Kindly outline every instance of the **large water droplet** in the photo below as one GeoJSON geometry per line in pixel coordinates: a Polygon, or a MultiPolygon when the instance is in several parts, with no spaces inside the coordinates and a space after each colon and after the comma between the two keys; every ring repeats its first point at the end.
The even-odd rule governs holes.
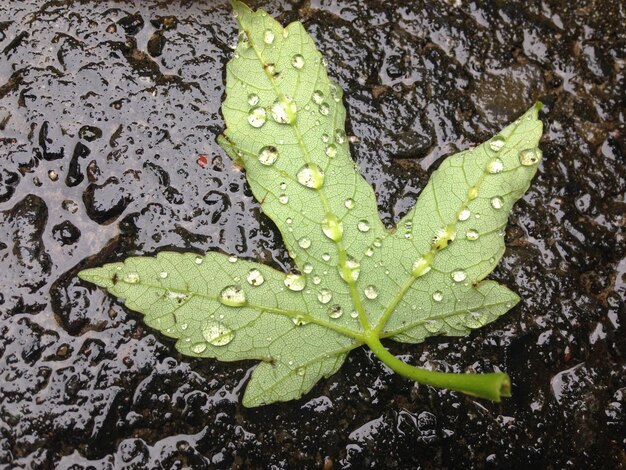
{"type": "Polygon", "coordinates": [[[179,292],[167,291],[166,296],[167,300],[168,300],[181,304],[191,298],[191,294],[188,294],[179,292]]]}
{"type": "Polygon", "coordinates": [[[360,272],[360,264],[355,258],[350,258],[340,267],[339,271],[340,275],[344,281],[348,282],[355,281],[358,279],[360,272]]]}
{"type": "Polygon", "coordinates": [[[313,92],[312,99],[315,103],[319,105],[323,102],[324,96],[324,95],[320,90],[316,90],[313,92]]]}
{"type": "Polygon", "coordinates": [[[265,43],[269,45],[270,44],[272,44],[275,38],[274,32],[272,30],[268,29],[266,30],[265,30],[263,38],[265,43]]]}
{"type": "Polygon", "coordinates": [[[495,152],[498,152],[505,144],[505,140],[501,136],[497,136],[493,138],[489,144],[490,149],[495,152]]]}
{"type": "Polygon", "coordinates": [[[346,139],[346,135],[344,131],[340,129],[336,129],[334,135],[335,142],[339,144],[343,144],[344,143],[346,139]]]}
{"type": "Polygon", "coordinates": [[[219,296],[219,301],[224,305],[232,307],[238,307],[242,306],[246,304],[246,298],[245,293],[241,287],[235,285],[231,285],[224,288],[221,292],[219,296]]]}
{"type": "Polygon", "coordinates": [[[275,121],[282,124],[291,124],[295,122],[297,113],[297,107],[295,101],[289,98],[285,97],[284,99],[278,99],[272,104],[271,110],[272,116],[275,121]]]}
{"type": "Polygon", "coordinates": [[[361,220],[357,222],[357,229],[361,232],[367,232],[370,230],[370,226],[368,221],[364,219],[361,220]]]}
{"type": "Polygon", "coordinates": [[[495,209],[501,209],[503,206],[504,202],[502,198],[498,196],[491,198],[490,202],[491,206],[495,209]]]}
{"type": "Polygon", "coordinates": [[[463,221],[468,220],[471,215],[471,211],[469,209],[465,208],[459,213],[458,218],[459,221],[463,221]]]}
{"type": "Polygon", "coordinates": [[[541,149],[537,148],[531,148],[520,151],[518,156],[521,164],[525,166],[531,166],[536,164],[540,161],[542,157],[542,153],[541,149]]]}
{"type": "Polygon", "coordinates": [[[197,343],[191,346],[190,349],[193,353],[197,354],[201,354],[203,352],[207,349],[207,344],[203,342],[199,343],[197,343]]]}
{"type": "Polygon", "coordinates": [[[310,274],[313,270],[314,268],[312,264],[310,263],[305,263],[302,269],[302,271],[306,274],[310,274]]]}
{"type": "Polygon", "coordinates": [[[319,113],[325,116],[329,114],[330,110],[328,103],[324,102],[322,102],[319,106],[319,113]]]}
{"type": "Polygon", "coordinates": [[[443,322],[440,320],[434,319],[430,319],[432,320],[428,320],[424,323],[424,327],[428,332],[432,333],[436,333],[440,332],[443,326],[443,322]]]}
{"type": "Polygon", "coordinates": [[[234,332],[223,324],[212,320],[207,320],[202,328],[202,334],[205,340],[210,344],[214,346],[224,346],[231,342],[234,338],[234,332]]]}
{"type": "Polygon", "coordinates": [[[322,230],[325,235],[330,239],[334,241],[338,241],[342,239],[343,233],[343,224],[337,218],[334,214],[329,214],[322,222],[322,230]]]}
{"type": "Polygon", "coordinates": [[[270,166],[275,163],[279,155],[278,151],[276,147],[270,146],[264,146],[261,150],[258,156],[258,159],[261,164],[268,166],[270,166]]]}
{"type": "Polygon", "coordinates": [[[371,300],[377,299],[378,295],[378,291],[376,287],[372,285],[368,285],[364,290],[364,293],[367,298],[371,300]]]}
{"type": "Polygon", "coordinates": [[[348,209],[352,209],[355,207],[355,203],[354,199],[350,198],[349,198],[344,201],[344,206],[348,209]]]}
{"type": "Polygon", "coordinates": [[[248,117],[249,124],[253,127],[258,128],[262,127],[265,123],[267,118],[265,109],[261,107],[255,107],[250,110],[248,117]]]}
{"type": "Polygon", "coordinates": [[[297,326],[302,326],[308,324],[309,322],[305,320],[303,316],[301,315],[297,315],[297,316],[292,318],[292,322],[297,326]]]}
{"type": "Polygon", "coordinates": [[[464,325],[469,328],[474,329],[479,328],[485,325],[487,321],[487,316],[478,311],[474,312],[469,312],[465,317],[464,325]]]}
{"type": "Polygon", "coordinates": [[[323,186],[324,182],[324,172],[318,165],[314,164],[306,164],[298,171],[297,175],[297,181],[304,186],[309,188],[318,189],[323,186]]]}
{"type": "Polygon", "coordinates": [[[253,93],[252,93],[248,95],[248,100],[247,98],[248,103],[250,106],[254,106],[258,104],[259,100],[259,96],[257,94],[253,93]]]}
{"type": "Polygon", "coordinates": [[[458,283],[463,282],[466,278],[467,276],[465,272],[461,270],[457,270],[459,271],[453,271],[451,275],[453,280],[458,283]]]}
{"type": "Polygon", "coordinates": [[[428,273],[431,269],[432,262],[434,256],[432,252],[428,252],[427,254],[421,257],[414,262],[412,269],[412,275],[417,278],[422,276],[428,273]]]}
{"type": "Polygon", "coordinates": [[[296,55],[292,56],[291,64],[294,68],[298,69],[302,69],[304,65],[304,57],[300,54],[294,54],[296,55]]]}
{"type": "Polygon", "coordinates": [[[326,261],[327,263],[331,258],[331,257],[329,253],[323,253],[322,256],[322,260],[326,261]]]}
{"type": "Polygon", "coordinates": [[[480,236],[478,231],[474,229],[471,229],[466,232],[466,238],[471,241],[474,241],[478,239],[479,237],[480,236]]]}
{"type": "Polygon", "coordinates": [[[332,298],[332,292],[328,289],[321,289],[318,293],[317,297],[320,303],[325,304],[327,304],[332,298]]]}
{"type": "Polygon", "coordinates": [[[503,171],[504,165],[501,159],[497,158],[495,159],[489,163],[488,168],[489,173],[494,174],[500,173],[503,171]]]}
{"type": "Polygon", "coordinates": [[[330,144],[326,147],[326,151],[325,152],[328,157],[333,158],[337,155],[337,148],[334,144],[330,144]]]}
{"type": "Polygon", "coordinates": [[[198,265],[202,264],[204,260],[204,258],[200,256],[196,256],[196,258],[194,260],[195,264],[198,265]]]}
{"type": "Polygon", "coordinates": [[[440,291],[435,291],[432,295],[433,300],[436,302],[441,302],[443,299],[443,293],[440,291]]]}
{"type": "Polygon", "coordinates": [[[311,245],[312,243],[310,238],[306,237],[302,237],[298,242],[298,244],[301,248],[306,249],[308,249],[311,245]]]}
{"type": "Polygon", "coordinates": [[[162,271],[161,273],[160,271],[159,277],[162,279],[166,279],[168,276],[168,272],[164,271],[162,271]]]}
{"type": "Polygon", "coordinates": [[[284,280],[284,284],[289,290],[294,291],[301,291],[305,288],[306,284],[306,279],[302,276],[297,274],[288,274],[284,280]]]}
{"type": "Polygon", "coordinates": [[[248,283],[252,286],[259,286],[263,284],[265,279],[264,278],[263,274],[257,269],[251,269],[246,276],[246,279],[248,283]]]}
{"type": "Polygon", "coordinates": [[[341,317],[343,313],[343,310],[340,305],[336,304],[331,306],[328,310],[328,316],[333,319],[337,319],[341,317]]]}
{"type": "Polygon", "coordinates": [[[128,272],[124,277],[124,282],[131,284],[135,284],[139,282],[140,281],[140,277],[138,273],[134,272],[128,272]]]}
{"type": "Polygon", "coordinates": [[[283,194],[281,194],[278,199],[280,203],[284,205],[288,203],[289,201],[289,199],[287,195],[283,194]]]}

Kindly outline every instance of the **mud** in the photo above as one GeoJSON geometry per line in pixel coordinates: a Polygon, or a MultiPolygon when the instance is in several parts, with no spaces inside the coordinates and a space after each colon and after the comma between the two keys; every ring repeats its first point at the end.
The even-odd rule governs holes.
{"type": "Polygon", "coordinates": [[[273,224],[260,213],[242,175],[214,142],[223,125],[219,111],[224,88],[224,68],[237,35],[226,3],[161,1],[95,2],[30,0],[22,2],[0,1],[0,467],[14,469],[201,468],[456,468],[479,467],[626,468],[626,252],[625,61],[624,5],[608,0],[521,2],[465,1],[403,2],[319,0],[265,3],[266,9],[284,22],[301,19],[328,60],[330,73],[346,91],[353,157],[377,192],[381,217],[391,225],[407,212],[443,156],[481,142],[538,100],[545,102],[544,161],[529,192],[514,209],[507,232],[507,253],[492,276],[517,291],[524,301],[497,322],[463,339],[433,339],[419,346],[389,344],[393,352],[412,362],[445,370],[505,370],[512,376],[514,397],[498,405],[414,384],[392,373],[363,349],[353,352],[342,369],[298,401],[251,409],[242,408],[239,399],[253,363],[224,364],[179,356],[172,341],[155,333],[113,298],[75,278],[79,269],[165,249],[198,252],[219,250],[286,268],[291,264],[273,224]]]}

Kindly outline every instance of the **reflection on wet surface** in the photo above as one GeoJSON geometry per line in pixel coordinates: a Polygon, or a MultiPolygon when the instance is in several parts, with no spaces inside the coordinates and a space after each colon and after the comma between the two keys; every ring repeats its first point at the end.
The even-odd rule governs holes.
{"type": "Polygon", "coordinates": [[[421,346],[391,344],[392,351],[412,361],[443,370],[506,370],[513,378],[514,397],[500,406],[413,384],[391,373],[366,351],[354,352],[339,373],[322,382],[300,401],[247,410],[239,402],[252,363],[223,364],[180,357],[169,340],[157,335],[116,300],[76,279],[77,270],[139,254],[152,254],[165,248],[200,252],[217,250],[287,268],[291,265],[273,224],[259,212],[241,173],[214,143],[223,125],[219,114],[225,66],[236,38],[235,25],[224,3],[28,1],[0,3],[0,463],[12,468],[191,468],[249,466],[354,468],[375,467],[497,467],[518,464],[608,468],[625,465],[626,369],[624,332],[626,291],[624,115],[624,13],[616,2],[571,5],[554,1],[530,6],[463,1],[421,5],[406,0],[391,10],[384,2],[317,0],[286,5],[274,0],[265,7],[284,22],[301,18],[328,60],[331,75],[345,89],[353,156],[378,195],[381,216],[391,225],[410,209],[429,175],[444,156],[487,139],[537,100],[545,102],[544,161],[531,189],[514,210],[507,232],[507,254],[493,276],[518,292],[524,300],[504,318],[467,338],[432,340],[421,346]]]}

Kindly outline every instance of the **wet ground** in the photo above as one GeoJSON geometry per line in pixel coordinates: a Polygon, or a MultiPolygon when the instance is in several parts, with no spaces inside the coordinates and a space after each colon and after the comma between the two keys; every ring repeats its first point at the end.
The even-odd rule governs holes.
{"type": "Polygon", "coordinates": [[[513,398],[494,404],[415,384],[393,374],[363,349],[352,353],[340,373],[320,383],[301,400],[254,409],[244,409],[239,402],[252,363],[224,364],[179,356],[170,340],[155,333],[113,298],[75,278],[79,269],[165,249],[193,251],[219,250],[288,268],[289,259],[271,222],[261,214],[243,179],[214,141],[223,126],[219,111],[224,88],[224,69],[236,37],[235,24],[225,3],[161,1],[99,2],[0,0],[0,467],[5,468],[331,468],[439,468],[483,467],[626,468],[626,251],[625,62],[624,3],[612,1],[477,2],[471,1],[405,2],[319,0],[265,3],[266,8],[284,22],[301,19],[328,60],[330,73],[345,88],[353,155],[378,195],[381,216],[390,224],[407,212],[443,156],[485,140],[537,100],[545,102],[544,161],[528,194],[514,209],[507,232],[507,254],[493,276],[519,293],[524,301],[497,322],[463,339],[435,339],[418,346],[390,344],[392,351],[410,361],[446,370],[507,370],[513,379],[513,398]]]}

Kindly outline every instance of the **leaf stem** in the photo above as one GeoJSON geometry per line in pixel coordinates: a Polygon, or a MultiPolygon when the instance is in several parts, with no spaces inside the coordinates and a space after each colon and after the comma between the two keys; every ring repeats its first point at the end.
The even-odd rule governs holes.
{"type": "Polygon", "coordinates": [[[470,395],[491,400],[500,403],[502,397],[510,397],[511,384],[508,375],[502,372],[482,374],[460,373],[448,373],[433,371],[412,366],[402,361],[389,352],[381,343],[375,332],[366,336],[366,343],[379,359],[397,373],[417,382],[437,387],[458,391],[470,395]]]}

